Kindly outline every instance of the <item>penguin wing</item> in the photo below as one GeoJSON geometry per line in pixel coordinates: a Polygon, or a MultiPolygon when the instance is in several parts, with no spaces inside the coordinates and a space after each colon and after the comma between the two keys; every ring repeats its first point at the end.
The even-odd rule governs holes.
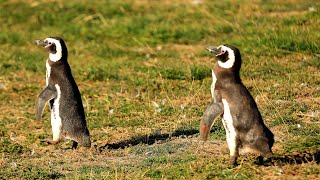
{"type": "Polygon", "coordinates": [[[216,118],[224,112],[224,107],[222,102],[215,102],[215,100],[213,100],[208,106],[204,113],[203,112],[203,117],[200,123],[200,136],[202,140],[206,141],[210,132],[210,130],[215,121],[216,118]]]}
{"type": "Polygon", "coordinates": [[[203,115],[203,119],[207,124],[208,122],[208,124],[210,128],[213,122],[219,115],[223,114],[224,110],[224,107],[222,102],[214,102],[214,99],[208,106],[203,115]]]}
{"type": "Polygon", "coordinates": [[[51,85],[48,85],[42,90],[38,97],[36,101],[36,118],[37,120],[41,120],[42,115],[44,107],[45,107],[47,101],[48,101],[52,99],[56,98],[57,94],[57,90],[56,90],[55,86],[51,85]]]}

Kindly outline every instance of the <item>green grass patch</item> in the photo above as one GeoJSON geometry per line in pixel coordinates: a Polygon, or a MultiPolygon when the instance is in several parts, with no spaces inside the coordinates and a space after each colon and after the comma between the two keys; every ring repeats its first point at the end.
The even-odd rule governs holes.
{"type": "Polygon", "coordinates": [[[28,148],[24,147],[18,143],[14,143],[12,142],[8,139],[4,137],[1,137],[0,144],[0,152],[3,153],[16,154],[20,154],[25,152],[28,151],[28,148]]]}

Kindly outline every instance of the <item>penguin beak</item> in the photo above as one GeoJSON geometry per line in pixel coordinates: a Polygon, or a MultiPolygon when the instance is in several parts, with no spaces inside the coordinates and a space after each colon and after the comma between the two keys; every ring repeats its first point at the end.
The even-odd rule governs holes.
{"type": "Polygon", "coordinates": [[[39,46],[45,47],[49,44],[48,43],[41,40],[36,40],[33,42],[39,46]]]}
{"type": "Polygon", "coordinates": [[[206,48],[208,49],[207,50],[213,54],[217,56],[221,54],[222,52],[221,53],[221,48],[219,48],[214,46],[210,46],[206,48]]]}

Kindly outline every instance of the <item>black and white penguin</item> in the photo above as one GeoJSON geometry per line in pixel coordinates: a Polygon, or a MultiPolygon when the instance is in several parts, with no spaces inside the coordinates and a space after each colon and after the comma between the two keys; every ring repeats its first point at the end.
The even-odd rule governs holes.
{"type": "Polygon", "coordinates": [[[68,55],[68,51],[64,41],[60,38],[56,37],[49,37],[44,40],[35,40],[36,44],[45,48],[50,53],[46,63],[46,87],[41,92],[36,101],[36,119],[40,120],[42,116],[43,110],[47,102],[49,101],[51,116],[51,122],[53,137],[53,141],[46,141],[50,144],[56,144],[65,139],[71,139],[73,142],[72,148],[77,148],[78,143],[82,146],[87,147],[91,146],[90,136],[87,128],[85,115],[80,93],[76,83],[72,75],[71,69],[67,61],[68,55]]]}
{"type": "Polygon", "coordinates": [[[202,140],[206,141],[214,120],[219,116],[223,115],[222,121],[226,132],[226,137],[230,153],[230,164],[235,165],[239,154],[250,153],[258,154],[259,157],[268,158],[272,157],[272,148],[274,141],[274,135],[266,126],[263,121],[261,115],[253,98],[240,79],[241,57],[240,52],[237,48],[230,45],[223,45],[216,47],[211,46],[207,48],[210,52],[214,54],[218,60],[212,71],[212,79],[211,92],[213,100],[209,105],[203,115],[200,125],[200,136],[202,140]]]}

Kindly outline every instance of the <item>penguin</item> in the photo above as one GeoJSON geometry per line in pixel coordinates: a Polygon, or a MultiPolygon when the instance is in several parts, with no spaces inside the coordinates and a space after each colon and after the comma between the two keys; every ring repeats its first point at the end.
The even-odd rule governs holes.
{"type": "Polygon", "coordinates": [[[260,162],[273,156],[272,149],[271,149],[274,143],[274,136],[264,123],[256,103],[250,93],[240,79],[240,70],[242,61],[240,52],[236,47],[227,44],[216,47],[211,46],[207,48],[208,51],[215,55],[218,61],[213,68],[212,73],[212,79],[211,90],[212,100],[203,114],[200,124],[200,137],[203,141],[207,140],[210,129],[214,121],[218,116],[222,116],[222,122],[226,132],[226,138],[230,154],[229,164],[236,165],[239,154],[251,153],[260,155],[258,157],[260,162]]]}
{"type": "Polygon", "coordinates": [[[72,75],[71,69],[68,63],[68,51],[65,42],[60,37],[49,37],[44,40],[34,40],[35,44],[45,48],[49,53],[49,57],[46,62],[46,85],[39,95],[36,101],[36,119],[41,121],[42,114],[46,104],[48,101],[51,115],[51,123],[53,136],[53,140],[48,140],[47,144],[56,144],[65,139],[69,139],[73,141],[72,149],[77,148],[78,144],[85,147],[91,147],[90,135],[87,127],[85,115],[80,92],[76,83],[72,75]]]}

